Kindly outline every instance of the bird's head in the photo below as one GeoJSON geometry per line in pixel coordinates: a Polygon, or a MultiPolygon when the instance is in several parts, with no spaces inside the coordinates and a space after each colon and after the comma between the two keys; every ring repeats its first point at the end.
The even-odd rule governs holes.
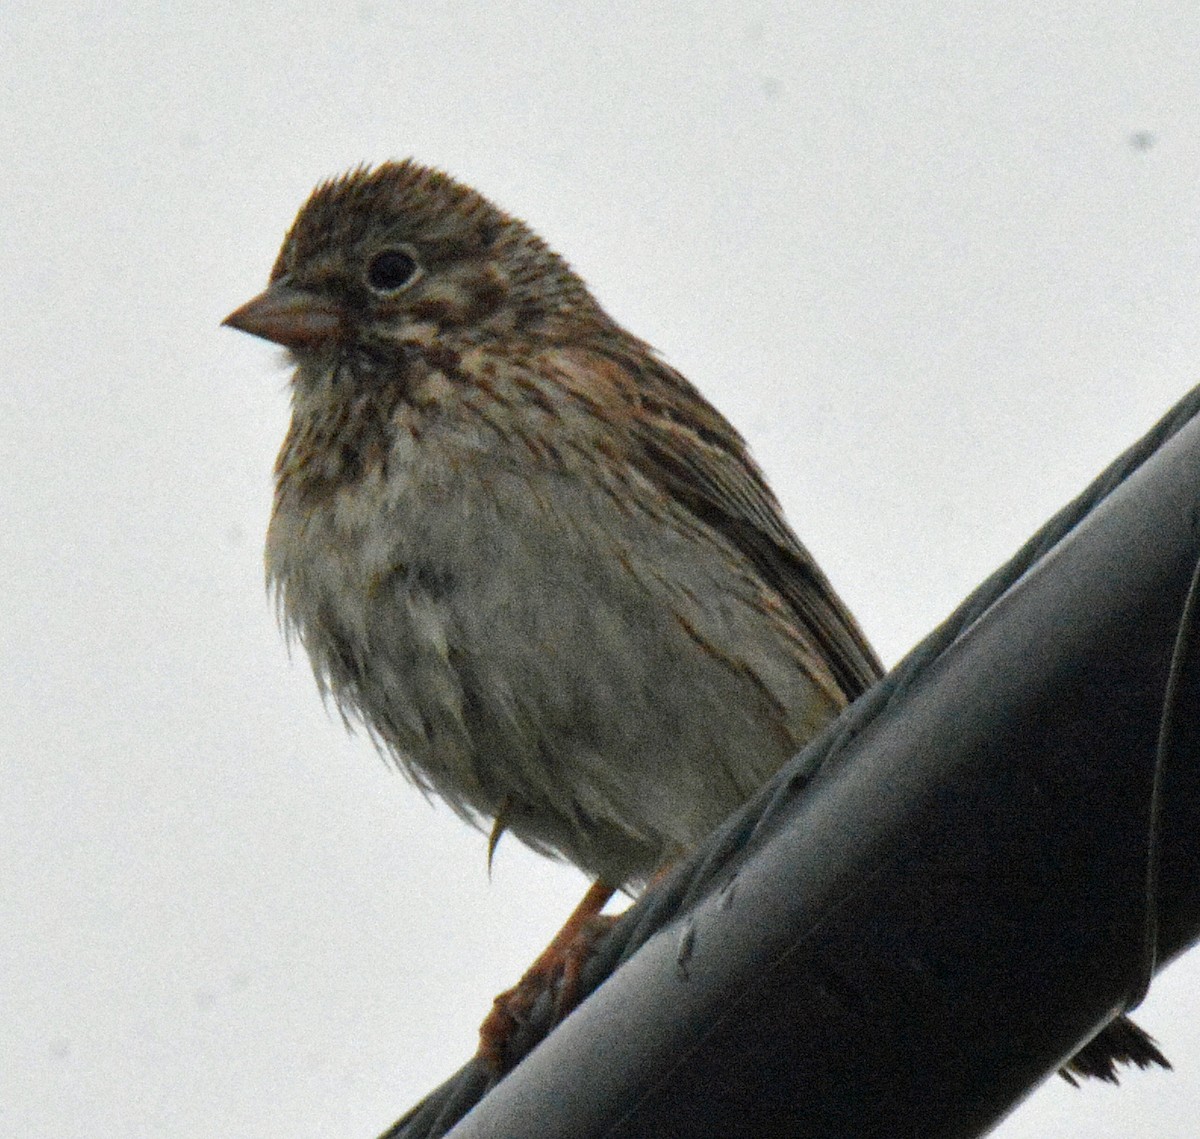
{"type": "Polygon", "coordinates": [[[284,242],[265,291],[226,317],[225,324],[286,346],[302,364],[357,355],[385,358],[413,346],[458,350],[496,338],[568,336],[573,322],[604,319],[579,277],[522,222],[439,171],[406,160],[356,170],[320,185],[301,209],[284,242]]]}

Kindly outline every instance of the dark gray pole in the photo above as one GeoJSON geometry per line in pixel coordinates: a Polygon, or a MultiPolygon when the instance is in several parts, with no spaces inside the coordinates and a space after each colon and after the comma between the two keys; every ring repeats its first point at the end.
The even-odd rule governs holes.
{"type": "MultiPolygon", "coordinates": [[[[864,698],[670,880],[634,907],[590,965],[589,979],[598,984],[623,955],[629,958],[453,1130],[454,1139],[493,1137],[685,1136],[962,1137],[982,1134],[1141,991],[1146,976],[1200,937],[1200,670],[1180,626],[1200,548],[1200,397],[1195,393],[1046,528],[885,681],[864,698]],[[1173,692],[1165,747],[1159,737],[1167,691],[1173,692]]],[[[407,1139],[442,1134],[488,1086],[483,1072],[470,1065],[388,1132],[407,1139]]]]}

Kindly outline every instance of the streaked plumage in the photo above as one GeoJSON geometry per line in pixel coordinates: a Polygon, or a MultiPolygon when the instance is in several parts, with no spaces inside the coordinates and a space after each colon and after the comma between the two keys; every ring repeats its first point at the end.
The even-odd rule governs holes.
{"type": "MultiPolygon", "coordinates": [[[[321,686],[348,715],[359,718],[416,783],[483,828],[503,826],[535,849],[567,858],[602,883],[634,888],[700,840],[882,672],[859,628],[788,524],[736,431],[686,380],[607,316],[571,269],[523,224],[439,172],[404,162],[353,172],[317,188],[289,232],[265,293],[228,318],[233,325],[287,345],[295,356],[292,423],[276,467],[276,499],[267,542],[267,570],[286,621],[304,643],[321,686]]],[[[1127,1021],[1121,1043],[1089,1046],[1094,1075],[1123,1050],[1137,1063],[1153,1045],[1127,1021]]]]}

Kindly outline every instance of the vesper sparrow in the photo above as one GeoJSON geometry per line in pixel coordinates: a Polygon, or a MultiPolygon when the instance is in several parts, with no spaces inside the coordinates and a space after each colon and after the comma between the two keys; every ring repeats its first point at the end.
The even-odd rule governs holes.
{"type": "MultiPolygon", "coordinates": [[[[317,188],[289,231],[265,292],[231,314],[226,324],[286,346],[294,359],[292,422],[279,457],[265,561],[284,614],[309,652],[319,685],[366,725],[413,780],[470,821],[575,863],[596,882],[554,946],[484,1023],[483,1052],[501,1065],[507,1019],[570,958],[569,948],[616,887],[636,889],[696,844],[882,672],[862,632],[788,523],[736,430],[687,381],[605,313],[571,269],[521,222],[440,172],[407,161],[356,170],[317,188]]],[[[1111,1074],[1113,1060],[1162,1061],[1143,1033],[1121,1020],[1093,1043],[1082,1073],[1111,1074]]]]}

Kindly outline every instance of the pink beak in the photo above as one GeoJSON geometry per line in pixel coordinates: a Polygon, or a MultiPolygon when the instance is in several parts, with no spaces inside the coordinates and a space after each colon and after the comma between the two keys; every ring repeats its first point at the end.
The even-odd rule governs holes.
{"type": "Polygon", "coordinates": [[[343,312],[335,305],[310,293],[284,285],[274,285],[228,315],[222,324],[296,350],[315,348],[336,338],[343,328],[343,312]]]}

